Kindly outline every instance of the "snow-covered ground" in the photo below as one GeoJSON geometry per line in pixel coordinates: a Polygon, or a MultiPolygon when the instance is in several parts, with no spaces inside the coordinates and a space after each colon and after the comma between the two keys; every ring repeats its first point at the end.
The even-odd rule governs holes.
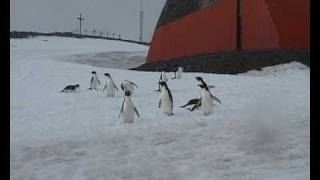
{"type": "MultiPolygon", "coordinates": [[[[123,42],[89,39],[78,39],[50,37],[39,37],[31,39],[10,40],[10,117],[11,150],[10,155],[10,171],[12,180],[115,180],[119,179],[142,180],[268,180],[302,180],[309,179],[310,145],[310,68],[296,62],[267,68],[262,71],[253,71],[238,75],[227,75],[196,73],[184,73],[181,80],[169,80],[168,85],[172,92],[174,103],[174,116],[169,117],[161,113],[157,107],[159,94],[153,90],[157,89],[158,72],[140,72],[124,70],[128,66],[126,59],[121,63],[110,60],[113,54],[121,55],[125,58],[130,54],[138,54],[144,58],[148,47],[123,42]],[[119,87],[121,82],[126,79],[133,81],[139,85],[132,98],[141,116],[134,124],[122,124],[118,116],[123,98],[121,90],[113,98],[109,98],[101,91],[88,91],[92,70],[96,71],[104,86],[105,80],[103,73],[109,72],[119,87]],[[194,77],[200,75],[209,84],[213,84],[217,87],[212,91],[223,103],[216,105],[212,115],[204,116],[198,111],[192,112],[178,108],[190,99],[199,96],[200,92],[194,77]],[[66,84],[81,84],[79,92],[69,93],[58,93],[66,84]],[[94,67],[102,64],[77,62],[77,56],[82,60],[84,56],[90,61],[94,56],[104,60],[103,67],[94,67]],[[67,61],[71,56],[73,61],[67,61]],[[121,69],[110,69],[116,67],[121,69]]],[[[168,77],[173,77],[173,73],[168,73],[168,77]]]]}

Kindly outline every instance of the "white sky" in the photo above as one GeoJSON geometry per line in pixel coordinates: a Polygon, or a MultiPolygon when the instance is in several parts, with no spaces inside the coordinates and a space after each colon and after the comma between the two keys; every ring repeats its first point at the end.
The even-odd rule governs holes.
{"type": "MultiPolygon", "coordinates": [[[[92,30],[95,29],[104,33],[109,32],[109,36],[113,33],[120,34],[122,38],[129,39],[138,40],[139,36],[139,0],[10,0],[10,30],[49,32],[54,32],[58,31],[65,32],[65,31],[69,32],[78,28],[80,23],[76,19],[82,12],[84,19],[82,29],[88,29],[88,34],[92,34],[92,30]]],[[[144,26],[143,41],[151,41],[152,36],[154,29],[166,0],[143,0],[144,18],[144,26]]]]}

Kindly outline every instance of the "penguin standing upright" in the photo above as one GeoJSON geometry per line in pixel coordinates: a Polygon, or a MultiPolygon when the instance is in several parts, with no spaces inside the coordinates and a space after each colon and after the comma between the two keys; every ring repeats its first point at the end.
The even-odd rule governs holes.
{"type": "Polygon", "coordinates": [[[163,81],[159,82],[159,83],[161,90],[159,103],[158,105],[161,109],[163,113],[168,115],[169,116],[174,115],[173,112],[173,100],[171,92],[166,83],[166,82],[163,81]]]}
{"type": "Polygon", "coordinates": [[[208,88],[208,87],[203,84],[199,84],[201,85],[197,85],[201,88],[201,109],[203,113],[203,115],[208,115],[212,114],[213,110],[213,106],[214,106],[213,100],[217,100],[220,104],[222,102],[216,97],[212,95],[208,88]]]}
{"type": "MultiPolygon", "coordinates": [[[[199,108],[200,106],[201,108],[201,95],[200,98],[195,98],[188,101],[185,105],[179,107],[183,108],[190,105],[193,105],[193,107],[189,110],[192,111],[199,108]]],[[[194,78],[197,80],[199,86],[202,85],[205,87],[207,87],[207,89],[214,88],[213,84],[208,86],[204,80],[203,80],[201,76],[200,78],[199,76],[194,78]]],[[[213,99],[217,100],[220,104],[222,102],[219,99],[212,95],[213,94],[209,91],[208,91],[213,99]]]]}
{"type": "Polygon", "coordinates": [[[113,97],[115,94],[115,90],[119,91],[118,90],[118,89],[116,85],[112,79],[109,73],[108,73],[103,74],[107,77],[107,80],[103,90],[103,91],[107,90],[106,91],[108,97],[113,97]]]}
{"type": "MultiPolygon", "coordinates": [[[[163,70],[160,75],[159,82],[168,82],[168,78],[167,78],[165,73],[163,70]]],[[[160,91],[160,83],[158,89],[157,91],[160,91]]]]}
{"type": "Polygon", "coordinates": [[[184,69],[180,66],[179,68],[178,66],[178,69],[175,73],[175,77],[171,78],[174,79],[181,79],[182,74],[183,70],[184,69]]]}
{"type": "Polygon", "coordinates": [[[93,89],[96,90],[97,90],[99,85],[100,85],[100,82],[95,71],[92,71],[92,77],[90,82],[90,86],[89,90],[93,89]]]}
{"type": "Polygon", "coordinates": [[[131,95],[133,94],[134,90],[134,86],[138,87],[137,84],[134,83],[134,82],[127,80],[126,80],[122,82],[120,86],[121,88],[124,92],[126,91],[130,91],[131,95]]]}
{"type": "Polygon", "coordinates": [[[126,123],[133,123],[134,121],[134,113],[136,113],[138,117],[140,116],[138,111],[134,105],[131,99],[131,92],[126,90],[125,91],[125,95],[120,112],[119,117],[119,119],[122,112],[123,118],[123,122],[126,123]]]}
{"type": "Polygon", "coordinates": [[[177,79],[181,79],[183,70],[184,69],[180,66],[178,69],[176,76],[177,79]]]}

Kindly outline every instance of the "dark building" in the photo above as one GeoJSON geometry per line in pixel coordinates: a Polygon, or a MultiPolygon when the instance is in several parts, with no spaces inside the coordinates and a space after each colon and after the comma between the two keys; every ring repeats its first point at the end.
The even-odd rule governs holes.
{"type": "Polygon", "coordinates": [[[309,0],[167,0],[163,9],[153,36],[149,52],[148,51],[147,62],[153,62],[164,61],[178,58],[217,52],[221,51],[238,50],[250,50],[273,49],[309,49],[309,28],[310,24],[309,19],[309,0]]]}

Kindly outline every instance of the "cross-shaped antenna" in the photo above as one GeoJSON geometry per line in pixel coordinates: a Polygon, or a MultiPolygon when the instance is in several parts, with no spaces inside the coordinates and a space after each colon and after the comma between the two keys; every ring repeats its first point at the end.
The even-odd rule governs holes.
{"type": "Polygon", "coordinates": [[[85,19],[83,18],[82,17],[81,13],[79,18],[76,18],[79,20],[80,32],[80,37],[81,35],[81,22],[85,19]]]}

